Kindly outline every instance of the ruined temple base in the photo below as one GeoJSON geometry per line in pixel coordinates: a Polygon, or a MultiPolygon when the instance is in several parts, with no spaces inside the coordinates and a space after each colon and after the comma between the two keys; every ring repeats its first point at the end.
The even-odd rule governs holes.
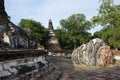
{"type": "Polygon", "coordinates": [[[51,69],[48,70],[43,72],[39,72],[30,79],[31,80],[59,80],[60,76],[61,78],[62,72],[56,69],[56,67],[52,67],[51,65],[51,69]]]}
{"type": "Polygon", "coordinates": [[[47,60],[45,55],[40,55],[42,56],[31,57],[19,59],[9,60],[0,62],[0,80],[58,80],[62,73],[61,71],[57,70],[57,69],[52,63],[47,60]]]}

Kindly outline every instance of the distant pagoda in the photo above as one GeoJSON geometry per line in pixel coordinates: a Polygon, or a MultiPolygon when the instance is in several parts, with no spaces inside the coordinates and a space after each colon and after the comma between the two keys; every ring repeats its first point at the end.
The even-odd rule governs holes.
{"type": "Polygon", "coordinates": [[[49,32],[47,40],[47,49],[56,50],[61,50],[61,47],[58,40],[57,36],[55,35],[53,26],[52,21],[53,20],[49,19],[48,28],[49,32]]]}

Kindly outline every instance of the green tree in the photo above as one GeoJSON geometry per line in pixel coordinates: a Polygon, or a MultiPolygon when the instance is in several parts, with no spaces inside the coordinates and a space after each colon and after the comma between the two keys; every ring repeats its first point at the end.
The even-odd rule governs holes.
{"type": "Polygon", "coordinates": [[[97,25],[101,24],[99,25],[103,26],[103,28],[99,33],[103,34],[102,35],[101,38],[109,45],[114,48],[120,48],[120,43],[119,45],[120,41],[119,42],[120,38],[120,34],[119,36],[120,31],[119,33],[120,29],[120,6],[118,5],[114,5],[113,0],[100,0],[101,6],[100,4],[98,16],[94,16],[92,20],[93,22],[93,24],[97,24],[97,25]]]}
{"type": "Polygon", "coordinates": [[[70,43],[69,37],[69,33],[68,35],[65,30],[61,29],[57,29],[56,28],[55,33],[57,36],[59,41],[62,48],[63,49],[72,49],[73,47],[70,43]]]}
{"type": "Polygon", "coordinates": [[[68,19],[63,19],[60,21],[60,25],[61,23],[63,33],[62,33],[65,38],[69,38],[64,40],[67,41],[65,42],[72,46],[72,48],[76,48],[76,47],[81,45],[81,44],[85,43],[91,38],[91,34],[86,31],[89,30],[91,27],[91,22],[87,20],[86,19],[85,15],[83,14],[74,14],[70,16],[69,15],[68,19]]]}
{"type": "Polygon", "coordinates": [[[41,45],[45,45],[45,40],[44,42],[45,38],[45,37],[47,33],[47,29],[43,26],[42,25],[40,22],[35,21],[31,19],[21,19],[20,23],[19,24],[20,27],[22,28],[26,28],[30,29],[31,33],[31,35],[35,37],[41,45]]]}
{"type": "Polygon", "coordinates": [[[119,5],[115,5],[117,11],[120,11],[120,3],[119,5]]]}

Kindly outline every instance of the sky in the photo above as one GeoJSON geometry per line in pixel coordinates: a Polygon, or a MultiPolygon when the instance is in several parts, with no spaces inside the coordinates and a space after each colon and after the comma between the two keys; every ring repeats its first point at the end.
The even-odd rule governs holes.
{"type": "MultiPolygon", "coordinates": [[[[73,14],[82,13],[85,15],[87,20],[90,20],[93,16],[97,15],[98,11],[97,8],[98,10],[100,3],[99,5],[99,0],[5,0],[5,9],[7,13],[11,18],[11,20],[14,24],[18,25],[18,23],[19,23],[21,19],[32,19],[36,21],[41,23],[41,24],[47,28],[48,28],[48,23],[49,19],[52,19],[53,25],[55,29],[59,27],[60,27],[60,25],[59,21],[62,19],[66,19],[73,14]]],[[[99,27],[101,26],[97,27],[89,31],[93,34],[96,31],[100,30],[101,28],[99,27]]],[[[115,4],[120,4],[120,0],[114,0],[115,4]]]]}

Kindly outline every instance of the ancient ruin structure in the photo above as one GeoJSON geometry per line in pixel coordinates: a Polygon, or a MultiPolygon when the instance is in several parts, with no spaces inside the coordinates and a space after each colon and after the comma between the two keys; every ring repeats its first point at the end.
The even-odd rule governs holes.
{"type": "Polygon", "coordinates": [[[49,32],[47,39],[47,49],[56,50],[61,50],[61,47],[58,41],[58,39],[56,35],[55,34],[52,22],[52,20],[50,19],[48,24],[48,28],[49,32]]]}
{"type": "Polygon", "coordinates": [[[9,21],[7,13],[5,12],[4,1],[5,0],[0,0],[0,25],[4,25],[8,23],[9,21]]]}
{"type": "MultiPolygon", "coordinates": [[[[0,0],[0,80],[54,80],[49,76],[50,74],[55,72],[55,70],[51,63],[46,59],[46,55],[49,53],[46,50],[42,49],[43,50],[39,49],[38,48],[36,39],[27,32],[19,27],[18,27],[10,21],[8,16],[5,10],[4,4],[4,0],[0,0]],[[47,79],[48,78],[50,79],[47,79]]],[[[53,79],[53,74],[52,77],[53,79]]]]}
{"type": "Polygon", "coordinates": [[[18,49],[25,48],[23,49],[28,49],[32,48],[30,49],[37,48],[37,43],[35,39],[34,40],[33,36],[28,35],[27,32],[26,32],[20,28],[18,27],[10,21],[8,16],[5,10],[4,4],[4,0],[0,0],[0,38],[1,36],[0,41],[0,43],[3,43],[1,44],[0,45],[1,50],[2,49],[9,49],[7,48],[12,49],[18,49]]]}
{"type": "Polygon", "coordinates": [[[106,45],[105,44],[101,39],[97,38],[91,40],[87,43],[82,45],[73,51],[72,56],[72,61],[74,65],[82,66],[91,67],[101,67],[99,66],[103,67],[113,64],[114,64],[114,56],[111,50],[110,51],[110,47],[106,45]]]}

